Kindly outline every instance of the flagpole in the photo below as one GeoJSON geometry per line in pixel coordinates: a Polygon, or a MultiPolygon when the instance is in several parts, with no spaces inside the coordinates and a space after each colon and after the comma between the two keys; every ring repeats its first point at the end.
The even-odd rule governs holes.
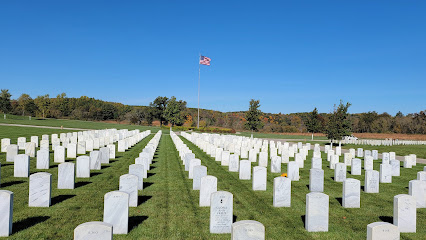
{"type": "Polygon", "coordinates": [[[199,106],[200,108],[200,68],[201,64],[200,63],[201,55],[200,53],[199,60],[199,72],[198,87],[198,114],[197,129],[199,129],[200,113],[199,106]]]}

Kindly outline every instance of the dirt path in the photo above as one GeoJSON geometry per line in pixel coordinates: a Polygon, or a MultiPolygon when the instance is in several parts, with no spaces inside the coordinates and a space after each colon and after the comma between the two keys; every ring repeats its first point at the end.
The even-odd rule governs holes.
{"type": "Polygon", "coordinates": [[[87,130],[95,130],[93,129],[86,129],[76,128],[58,127],[46,126],[30,125],[16,124],[12,124],[0,123],[0,126],[6,126],[23,127],[41,128],[53,129],[70,130],[86,131],[87,130]]]}

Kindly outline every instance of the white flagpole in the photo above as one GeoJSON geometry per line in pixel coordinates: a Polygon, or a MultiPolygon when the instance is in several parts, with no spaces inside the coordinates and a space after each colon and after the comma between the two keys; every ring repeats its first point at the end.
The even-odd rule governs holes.
{"type": "Polygon", "coordinates": [[[198,87],[198,114],[197,129],[199,129],[200,113],[199,106],[200,108],[200,66],[201,66],[200,62],[201,58],[201,54],[200,53],[199,60],[199,72],[198,87]]]}

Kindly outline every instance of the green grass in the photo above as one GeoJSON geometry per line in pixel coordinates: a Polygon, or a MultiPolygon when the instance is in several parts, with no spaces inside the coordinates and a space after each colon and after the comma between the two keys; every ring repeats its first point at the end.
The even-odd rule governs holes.
{"type": "MultiPolygon", "coordinates": [[[[253,137],[256,138],[262,138],[281,139],[296,139],[311,140],[312,138],[311,136],[295,135],[286,135],[285,133],[281,134],[275,133],[263,133],[253,132],[253,137]]],[[[250,137],[252,133],[250,132],[240,132],[240,134],[236,134],[236,135],[250,137]]],[[[322,137],[314,136],[314,140],[327,140],[327,138],[326,137],[322,137]]]]}
{"type": "MultiPolygon", "coordinates": [[[[44,126],[61,127],[61,126],[69,128],[94,129],[105,129],[110,128],[123,129],[127,129],[131,130],[136,129],[140,129],[141,131],[150,130],[153,132],[156,132],[161,129],[158,127],[146,126],[132,125],[113,123],[100,122],[88,121],[75,120],[61,119],[45,119],[32,117],[32,120],[30,120],[25,116],[21,116],[11,115],[7,114],[7,119],[3,119],[3,115],[0,114],[0,123],[14,124],[31,125],[44,126]]],[[[163,132],[167,132],[170,130],[163,130],[163,132]]]]}
{"type": "Polygon", "coordinates": [[[69,130],[51,129],[37,128],[27,127],[5,126],[1,126],[0,124],[0,139],[5,138],[10,138],[12,144],[16,144],[17,142],[17,138],[20,137],[26,137],[28,142],[30,141],[30,137],[33,136],[39,136],[39,141],[41,140],[41,136],[44,134],[53,134],[55,133],[59,135],[61,133],[72,132],[74,131],[69,130]]]}
{"type": "MultiPolygon", "coordinates": [[[[232,173],[187,140],[182,139],[208,169],[208,174],[218,177],[218,190],[230,191],[234,196],[234,217],[237,221],[251,219],[263,223],[266,228],[266,239],[365,239],[367,224],[378,221],[389,221],[393,214],[393,195],[408,193],[408,181],[416,178],[416,172],[424,168],[420,164],[412,169],[401,168],[401,177],[393,177],[393,184],[380,184],[380,194],[361,193],[361,209],[344,209],[339,202],[342,194],[342,184],[332,181],[333,172],[324,160],[323,168],[325,172],[325,193],[330,196],[329,233],[309,233],[304,230],[305,201],[308,191],[310,161],[305,161],[305,167],[300,172],[301,180],[292,184],[292,206],[288,208],[276,208],[272,206],[272,198],[273,178],[280,175],[268,171],[267,191],[252,191],[252,180],[238,180],[238,173],[232,173]]],[[[72,239],[74,228],[82,223],[90,221],[102,221],[104,193],[118,189],[119,176],[128,172],[128,167],[134,160],[153,136],[152,134],[124,153],[117,153],[117,159],[112,161],[101,170],[92,172],[92,177],[88,179],[76,178],[77,189],[71,190],[57,190],[57,164],[53,163],[53,153],[51,153],[51,168],[46,171],[52,174],[52,206],[48,208],[28,208],[28,178],[13,178],[13,164],[5,162],[5,153],[0,153],[1,171],[1,189],[14,192],[14,233],[8,239],[72,239]]],[[[192,184],[169,135],[163,135],[154,158],[152,166],[147,179],[144,179],[144,190],[139,192],[139,207],[129,209],[129,233],[125,235],[114,235],[114,239],[230,239],[230,234],[209,234],[209,207],[198,207],[199,191],[192,190],[192,184]]],[[[10,137],[15,140],[19,136],[41,135],[47,132],[53,133],[67,132],[62,130],[12,127],[0,127],[1,137],[10,137]]],[[[426,234],[426,209],[417,209],[417,234],[401,233],[401,239],[423,239],[426,234]]],[[[31,173],[42,170],[35,170],[35,158],[31,158],[31,173]]],[[[363,186],[364,176],[352,176],[348,173],[348,177],[358,178],[363,186]]],[[[374,169],[379,170],[379,163],[375,162],[374,169]]],[[[282,172],[286,172],[286,164],[282,164],[282,172]]]]}

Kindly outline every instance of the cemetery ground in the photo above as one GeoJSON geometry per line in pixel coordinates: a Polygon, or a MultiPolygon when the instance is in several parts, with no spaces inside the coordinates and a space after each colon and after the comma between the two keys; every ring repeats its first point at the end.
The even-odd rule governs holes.
{"type": "MultiPolygon", "coordinates": [[[[272,206],[273,190],[273,179],[281,174],[270,172],[270,164],[268,168],[266,191],[252,191],[252,180],[239,180],[238,173],[229,172],[227,167],[221,165],[186,139],[181,138],[208,170],[208,174],[218,178],[218,191],[229,191],[234,195],[233,209],[234,221],[247,220],[255,220],[260,222],[266,227],[266,239],[365,239],[367,224],[379,221],[392,222],[393,210],[393,196],[400,194],[408,194],[408,182],[416,178],[416,172],[422,171],[424,164],[419,164],[411,169],[401,168],[401,177],[392,177],[392,184],[380,183],[380,193],[374,194],[361,191],[361,208],[357,209],[343,208],[341,204],[342,190],[342,183],[333,181],[333,170],[329,169],[327,160],[323,160],[324,178],[324,193],[329,195],[329,232],[315,233],[307,232],[304,227],[304,219],[309,182],[309,170],[311,166],[312,151],[308,156],[303,169],[300,169],[301,180],[292,182],[291,191],[291,207],[276,208],[272,206]]],[[[57,163],[53,163],[53,151],[49,170],[35,170],[35,158],[31,158],[31,174],[37,172],[48,172],[52,174],[52,205],[48,208],[28,208],[28,178],[13,178],[13,163],[6,163],[5,153],[0,153],[1,171],[1,182],[0,189],[14,192],[13,234],[8,239],[72,239],[74,228],[82,223],[92,221],[103,221],[104,194],[118,189],[119,176],[128,173],[128,167],[134,160],[153,136],[153,133],[124,153],[116,152],[116,160],[110,160],[110,164],[102,166],[101,170],[92,170],[91,177],[86,179],[76,178],[76,188],[72,190],[57,190],[57,163]]],[[[114,239],[229,239],[231,234],[209,234],[209,220],[210,212],[208,207],[198,207],[199,191],[192,189],[192,182],[189,178],[169,134],[163,134],[142,191],[139,191],[139,206],[129,208],[129,233],[125,235],[114,235],[114,239]]],[[[0,126],[0,138],[8,137],[15,143],[17,137],[69,132],[65,130],[0,126]]],[[[417,209],[417,233],[401,233],[401,239],[426,239],[426,209],[417,209]]],[[[354,178],[360,180],[363,189],[364,176],[352,176],[348,167],[347,178],[354,178]]],[[[90,128],[96,129],[115,127],[104,123],[97,127],[93,121],[90,128]]],[[[74,127],[87,126],[82,120],[77,123],[66,123],[74,127]]],[[[374,169],[379,171],[379,161],[374,161],[374,169]]],[[[282,173],[287,171],[287,164],[282,164],[282,173]]],[[[66,162],[76,162],[68,158],[66,162]]],[[[409,149],[407,153],[416,153],[409,149]]],[[[381,152],[380,147],[373,147],[381,152]]]]}

